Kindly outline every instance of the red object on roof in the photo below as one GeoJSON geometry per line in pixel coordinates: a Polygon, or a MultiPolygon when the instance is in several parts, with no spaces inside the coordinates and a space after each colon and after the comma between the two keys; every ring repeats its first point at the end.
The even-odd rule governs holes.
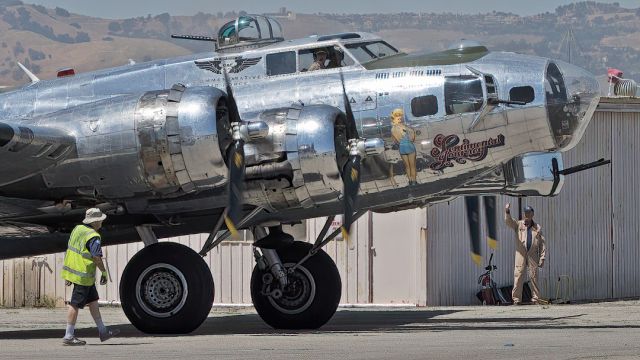
{"type": "Polygon", "coordinates": [[[613,68],[608,68],[607,72],[608,76],[609,82],[616,83],[622,78],[623,74],[623,73],[621,70],[613,68]]]}
{"type": "Polygon", "coordinates": [[[75,74],[75,72],[73,68],[64,68],[66,69],[62,69],[58,70],[57,76],[58,78],[70,76],[74,76],[75,74]]]}

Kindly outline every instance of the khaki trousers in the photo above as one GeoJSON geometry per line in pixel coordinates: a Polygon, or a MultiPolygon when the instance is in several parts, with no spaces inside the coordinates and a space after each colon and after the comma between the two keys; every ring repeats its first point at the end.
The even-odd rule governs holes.
{"type": "Polygon", "coordinates": [[[524,266],[515,266],[514,271],[514,285],[512,293],[512,298],[514,303],[518,303],[522,301],[522,294],[524,282],[524,278],[525,268],[530,280],[530,286],[532,294],[532,301],[537,302],[540,297],[540,293],[538,285],[538,281],[537,276],[538,272],[538,268],[537,264],[529,264],[524,266]]]}

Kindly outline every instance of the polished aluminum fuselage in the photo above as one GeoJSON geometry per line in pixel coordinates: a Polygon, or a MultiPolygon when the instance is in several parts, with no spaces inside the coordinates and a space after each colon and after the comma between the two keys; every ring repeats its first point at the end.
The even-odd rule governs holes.
{"type": "MultiPolygon", "coordinates": [[[[510,184],[503,165],[523,154],[564,150],[574,146],[585,129],[597,103],[592,96],[580,116],[584,118],[573,132],[571,142],[559,146],[550,125],[545,90],[545,75],[549,59],[510,53],[490,53],[472,62],[447,65],[417,66],[370,70],[357,63],[337,69],[268,76],[265,58],[267,54],[326,46],[343,46],[344,40],[285,42],[236,54],[210,53],[121,67],[36,83],[0,96],[0,121],[16,127],[21,125],[51,131],[75,138],[75,146],[68,155],[39,168],[23,169],[20,177],[0,176],[1,196],[61,200],[79,195],[124,205],[131,213],[172,213],[225,207],[226,201],[226,167],[220,145],[222,138],[211,111],[214,102],[225,96],[223,76],[195,64],[222,58],[262,58],[256,64],[229,76],[243,121],[263,120],[270,126],[267,138],[247,142],[245,149],[248,167],[286,162],[293,177],[287,181],[268,177],[248,182],[245,203],[263,207],[278,219],[306,218],[339,211],[342,186],[336,152],[336,131],[331,123],[332,109],[344,110],[340,71],[354,113],[359,137],[384,139],[385,152],[364,160],[359,205],[365,208],[399,208],[423,205],[433,200],[464,194],[463,188],[486,177],[498,180],[469,192],[507,192],[518,193],[517,184],[510,184]],[[444,85],[447,76],[477,76],[478,72],[495,77],[498,99],[509,99],[511,88],[531,85],[536,97],[525,105],[498,105],[477,121],[479,111],[446,115],[444,85]],[[391,112],[398,108],[405,110],[404,124],[415,131],[415,148],[418,184],[410,186],[396,140],[392,136],[391,112]],[[474,157],[464,148],[446,148],[433,143],[439,136],[456,138],[473,146],[486,146],[486,156],[474,157]],[[433,94],[439,103],[437,113],[427,116],[413,116],[412,99],[433,94]],[[19,186],[19,180],[34,177],[43,178],[41,191],[19,186]],[[175,84],[183,84],[187,89],[169,91],[175,84]]],[[[544,178],[553,175],[543,168],[523,179],[540,195],[553,195],[550,185],[544,178]]],[[[23,156],[18,153],[0,157],[0,163],[6,168],[23,156]]]]}

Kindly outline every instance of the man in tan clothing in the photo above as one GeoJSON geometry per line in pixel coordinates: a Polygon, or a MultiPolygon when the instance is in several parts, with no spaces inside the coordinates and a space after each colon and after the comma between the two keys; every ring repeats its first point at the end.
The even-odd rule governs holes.
{"type": "Polygon", "coordinates": [[[326,50],[322,48],[321,49],[317,49],[314,53],[313,58],[314,56],[314,61],[310,66],[307,71],[314,71],[324,69],[326,68],[325,63],[327,59],[328,54],[326,50]]]}
{"type": "Polygon", "coordinates": [[[525,217],[524,220],[515,221],[510,214],[510,205],[508,202],[505,207],[505,223],[516,232],[516,246],[514,276],[514,285],[512,295],[514,305],[521,305],[524,279],[524,273],[526,269],[530,279],[533,303],[538,303],[540,297],[540,293],[537,279],[538,267],[543,267],[546,256],[546,252],[545,239],[541,231],[541,226],[533,220],[534,212],[533,208],[527,206],[524,213],[525,217]]]}

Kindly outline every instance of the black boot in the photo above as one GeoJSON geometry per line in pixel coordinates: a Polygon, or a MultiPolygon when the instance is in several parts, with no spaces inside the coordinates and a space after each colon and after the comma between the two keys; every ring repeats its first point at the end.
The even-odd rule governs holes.
{"type": "Polygon", "coordinates": [[[282,231],[282,226],[274,226],[269,228],[269,234],[266,236],[254,242],[253,246],[266,249],[276,249],[293,244],[294,240],[293,236],[282,231]]]}

